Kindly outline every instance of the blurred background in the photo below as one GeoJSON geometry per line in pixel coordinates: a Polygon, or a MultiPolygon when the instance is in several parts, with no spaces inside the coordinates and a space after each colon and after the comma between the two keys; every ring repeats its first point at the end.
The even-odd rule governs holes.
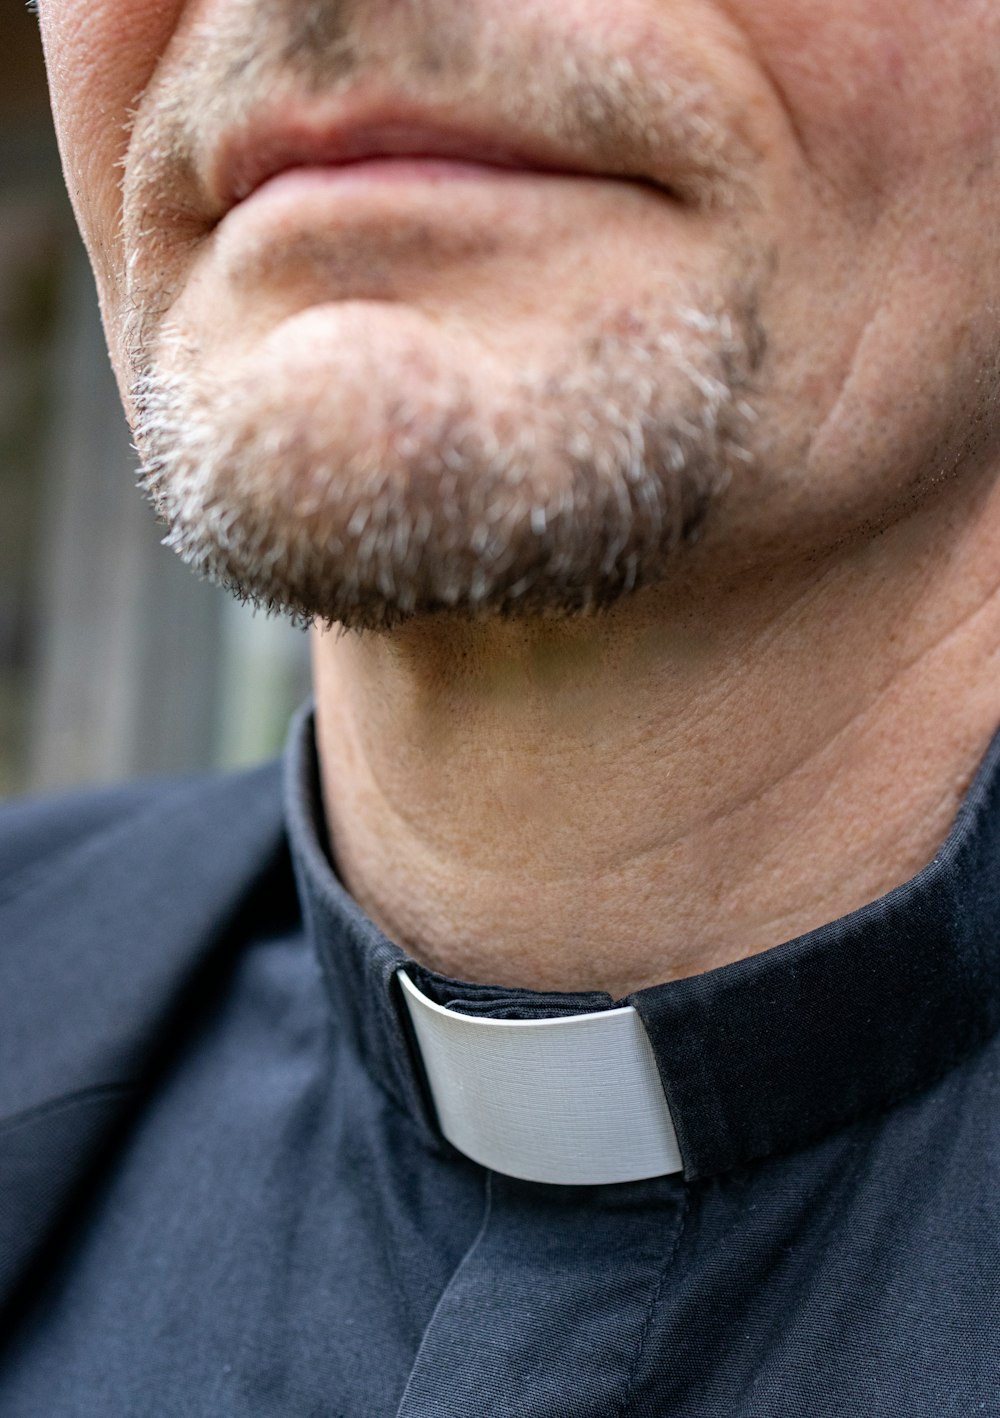
{"type": "Polygon", "coordinates": [[[308,691],[307,639],[284,622],[257,616],[198,579],[160,545],[163,532],[134,485],[135,459],[105,350],[93,282],[65,193],[48,108],[37,22],[20,0],[0,0],[0,434],[0,796],[55,790],[131,777],[241,766],[278,751],[291,713],[308,691]]]}

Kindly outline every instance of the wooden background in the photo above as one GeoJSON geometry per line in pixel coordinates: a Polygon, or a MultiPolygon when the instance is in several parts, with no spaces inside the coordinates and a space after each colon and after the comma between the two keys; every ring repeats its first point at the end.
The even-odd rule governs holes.
{"type": "Polygon", "coordinates": [[[36,20],[19,0],[0,0],[0,419],[0,795],[54,789],[145,774],[185,772],[256,761],[280,748],[288,716],[307,690],[306,638],[283,623],[254,616],[197,579],[160,545],[162,530],[134,487],[134,458],[104,346],[90,273],[65,195],[49,113],[36,20]]]}

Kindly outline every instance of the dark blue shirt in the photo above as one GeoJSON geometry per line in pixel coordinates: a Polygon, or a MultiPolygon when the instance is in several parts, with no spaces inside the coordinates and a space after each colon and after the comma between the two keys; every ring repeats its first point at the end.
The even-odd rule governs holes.
{"type": "MultiPolygon", "coordinates": [[[[685,1162],[684,1174],[591,1188],[527,1183],[489,1172],[461,1156],[439,1135],[393,974],[407,958],[375,929],[341,888],[327,858],[310,720],[297,725],[286,757],[283,811],[278,771],[9,809],[0,824],[0,1406],[2,1418],[618,1418],[960,1418],[1000,1411],[1000,742],[994,742],[943,850],[915,880],[835,924],[734,965],[631,995],[650,1036],[685,1162]]],[[[438,1002],[499,1018],[611,1008],[607,995],[543,995],[451,981],[410,963],[410,975],[438,1002]]]]}

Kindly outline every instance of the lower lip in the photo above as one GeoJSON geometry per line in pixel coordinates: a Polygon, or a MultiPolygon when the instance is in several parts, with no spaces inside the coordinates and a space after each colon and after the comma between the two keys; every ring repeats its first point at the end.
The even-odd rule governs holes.
{"type": "Polygon", "coordinates": [[[262,184],[250,196],[254,198],[268,194],[292,193],[327,186],[415,183],[441,184],[466,181],[487,181],[578,176],[579,174],[551,170],[508,167],[470,160],[430,157],[408,157],[388,156],[337,164],[300,166],[282,171],[262,184]]]}

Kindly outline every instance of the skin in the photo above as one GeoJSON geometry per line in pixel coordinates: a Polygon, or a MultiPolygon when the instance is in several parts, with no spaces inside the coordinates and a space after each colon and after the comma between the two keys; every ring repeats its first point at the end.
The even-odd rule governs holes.
{"type": "MultiPolygon", "coordinates": [[[[143,184],[143,158],[154,152],[162,97],[192,65],[195,96],[205,32],[267,9],[244,0],[42,0],[40,18],[67,181],[95,269],[111,355],[130,412],[139,316],[148,348],[171,321],[199,343],[193,378],[215,379],[239,355],[278,391],[267,416],[280,424],[313,408],[306,338],[340,348],[314,377],[351,389],[352,369],[425,409],[428,366],[443,390],[460,367],[482,409],[529,348],[554,364],[583,337],[583,308],[635,309],[750,290],[765,352],[755,370],[747,464],[658,576],[596,616],[418,614],[384,633],[314,632],[319,750],[332,849],[348,888],[391,936],[446,974],[540,988],[628,991],[756,953],[856,908],[908,878],[935,854],[1000,717],[1000,523],[998,501],[1000,18],[994,0],[677,0],[585,0],[371,3],[348,13],[347,38],[407,82],[420,35],[426,82],[448,88],[458,66],[484,63],[486,24],[500,16],[512,72],[541,72],[556,53],[600,45],[642,67],[650,124],[663,123],[661,181],[683,187],[684,151],[652,98],[655,76],[701,87],[704,117],[726,162],[708,201],[696,185],[674,202],[624,183],[608,150],[603,177],[452,186],[444,220],[431,216],[426,190],[383,191],[342,223],[305,204],[279,218],[243,221],[229,245],[212,224],[190,165],[174,164],[143,184]],[[459,35],[430,55],[427,36],[459,35]]],[[[323,443],[344,460],[378,444],[387,416],[376,398],[355,420],[316,414],[323,443]]]]}

